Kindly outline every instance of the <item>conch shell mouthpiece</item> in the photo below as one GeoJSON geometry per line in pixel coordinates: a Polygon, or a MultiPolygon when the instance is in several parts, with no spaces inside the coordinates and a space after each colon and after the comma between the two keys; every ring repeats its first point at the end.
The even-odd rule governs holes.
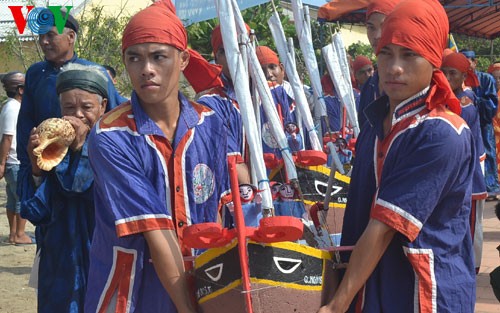
{"type": "Polygon", "coordinates": [[[37,157],[37,164],[39,168],[45,171],[49,171],[60,163],[64,158],[68,150],[68,148],[74,140],[76,135],[73,127],[69,121],[59,118],[49,118],[41,123],[37,128],[36,131],[40,138],[40,145],[33,150],[33,154],[37,157]]]}

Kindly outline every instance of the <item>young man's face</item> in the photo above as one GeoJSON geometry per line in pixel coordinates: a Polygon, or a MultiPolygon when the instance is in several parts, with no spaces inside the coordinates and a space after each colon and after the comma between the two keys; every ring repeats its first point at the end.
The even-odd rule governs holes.
{"type": "Polygon", "coordinates": [[[175,97],[177,97],[178,85],[180,74],[186,67],[189,61],[189,53],[186,51],[181,51],[176,48],[166,44],[152,43],[144,43],[131,46],[124,52],[123,61],[132,83],[133,87],[143,105],[152,104],[156,104],[164,102],[175,93],[175,97]]]}
{"type": "Polygon", "coordinates": [[[451,88],[454,92],[456,94],[462,91],[462,87],[466,77],[466,73],[461,72],[455,68],[449,67],[444,67],[440,69],[442,70],[442,71],[446,77],[449,83],[451,88]]]}
{"type": "Polygon", "coordinates": [[[366,22],[367,32],[367,36],[371,46],[372,46],[373,51],[376,51],[378,43],[380,39],[381,35],[382,24],[386,17],[386,15],[376,12],[371,14],[366,22]]]}
{"type": "Polygon", "coordinates": [[[47,61],[55,62],[59,62],[64,61],[69,59],[69,55],[73,53],[75,38],[75,33],[72,29],[65,28],[63,33],[59,35],[57,28],[54,26],[48,33],[39,35],[38,41],[42,50],[47,61]]]}
{"type": "Polygon", "coordinates": [[[494,77],[496,84],[496,88],[498,92],[500,89],[500,70],[496,70],[492,72],[492,76],[494,77]]]}
{"type": "Polygon", "coordinates": [[[62,116],[73,116],[79,119],[91,129],[104,112],[106,107],[107,101],[105,98],[100,101],[100,97],[96,94],[80,89],[74,89],[65,91],[60,94],[60,103],[62,116]]]}
{"type": "Polygon", "coordinates": [[[229,68],[226,57],[224,48],[220,48],[217,52],[215,56],[215,60],[216,64],[218,64],[222,66],[222,72],[226,78],[231,79],[230,71],[229,68]]]}
{"type": "Polygon", "coordinates": [[[374,70],[373,66],[369,64],[368,64],[364,66],[355,73],[355,77],[360,86],[361,86],[367,81],[369,77],[373,76],[374,70]]]}
{"type": "Polygon", "coordinates": [[[378,69],[381,87],[388,96],[390,101],[391,105],[396,105],[409,98],[425,88],[430,84],[434,68],[430,62],[412,50],[395,44],[388,44],[380,50],[378,57],[378,69]]]}
{"type": "Polygon", "coordinates": [[[467,58],[469,61],[472,69],[475,70],[477,66],[477,60],[473,58],[467,58]]]}
{"type": "Polygon", "coordinates": [[[267,80],[272,82],[276,82],[276,83],[281,85],[283,82],[285,74],[284,69],[282,64],[278,64],[270,63],[268,64],[264,64],[262,65],[262,69],[265,75],[267,80]]]}

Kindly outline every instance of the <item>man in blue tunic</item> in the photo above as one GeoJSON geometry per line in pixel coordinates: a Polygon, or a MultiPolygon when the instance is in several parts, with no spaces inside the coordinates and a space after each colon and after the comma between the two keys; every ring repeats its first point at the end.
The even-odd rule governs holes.
{"type": "MultiPolygon", "coordinates": [[[[96,65],[91,62],[77,57],[74,47],[79,27],[78,23],[73,16],[61,11],[62,16],[67,20],[62,34],[59,34],[57,29],[54,25],[47,33],[39,36],[39,43],[44,54],[46,60],[33,64],[26,73],[25,90],[20,109],[17,126],[17,152],[20,163],[17,192],[21,201],[31,198],[34,192],[34,188],[30,161],[26,150],[31,130],[44,120],[54,117],[61,117],[61,111],[55,85],[57,76],[62,66],[68,63],[75,63],[87,65],[96,65]]],[[[120,97],[110,79],[108,85],[108,99],[107,110],[119,104],[120,97]]],[[[103,73],[107,76],[106,71],[102,68],[103,73]]],[[[47,14],[52,14],[49,10],[47,14]]]]}
{"type": "Polygon", "coordinates": [[[56,85],[57,92],[60,96],[61,110],[64,119],[70,122],[75,130],[76,136],[62,162],[49,172],[40,170],[32,150],[40,145],[40,138],[36,131],[32,130],[27,149],[31,162],[36,191],[32,197],[22,202],[23,210],[21,215],[37,226],[37,242],[40,258],[38,277],[38,313],[67,312],[75,313],[83,312],[83,308],[89,268],[89,251],[95,223],[93,193],[93,177],[88,159],[87,136],[90,130],[105,111],[108,94],[108,78],[98,67],[91,67],[79,64],[71,63],[63,67],[57,78],[56,85]]]}
{"type": "Polygon", "coordinates": [[[473,90],[477,98],[476,105],[479,111],[481,129],[483,142],[486,153],[485,168],[485,181],[489,200],[494,200],[500,193],[500,188],[497,168],[496,147],[495,136],[493,126],[493,119],[497,112],[497,106],[498,102],[495,79],[488,73],[481,72],[476,70],[477,61],[475,56],[475,52],[471,50],[463,50],[459,51],[469,59],[471,65],[479,81],[479,86],[474,87],[473,90]]]}
{"type": "Polygon", "coordinates": [[[122,40],[123,61],[134,88],[131,100],[108,112],[96,125],[89,138],[89,152],[95,179],[96,226],[90,254],[91,264],[85,306],[85,312],[144,312],[153,313],[194,312],[182,257],[198,254],[184,244],[184,229],[193,224],[220,221],[220,211],[230,198],[228,179],[226,151],[227,130],[218,115],[209,108],[188,100],[179,91],[179,77],[182,71],[196,91],[208,89],[220,83],[216,78],[210,87],[208,72],[215,73],[217,78],[219,73],[198,54],[187,48],[187,35],[182,23],[175,14],[175,8],[169,0],[161,0],[133,16],[125,28],[122,40]]]}
{"type": "MultiPolygon", "coordinates": [[[[329,124],[329,129],[326,123],[322,119],[322,129],[325,134],[329,132],[341,132],[342,130],[343,107],[339,98],[336,94],[335,88],[332,80],[328,73],[321,78],[321,82],[324,93],[324,98],[326,106],[327,113],[329,124]]],[[[353,87],[353,92],[355,100],[356,107],[358,107],[360,98],[360,93],[353,87]]]]}
{"type": "Polygon", "coordinates": [[[482,256],[483,234],[483,213],[485,201],[487,194],[486,186],[484,176],[484,161],[486,157],[481,132],[478,109],[476,105],[477,98],[471,88],[479,87],[479,81],[474,71],[466,57],[462,54],[453,52],[443,58],[443,63],[441,68],[447,79],[453,92],[460,101],[462,108],[461,116],[467,123],[472,132],[476,149],[478,156],[473,179],[471,217],[470,219],[471,233],[474,245],[475,264],[476,272],[478,274],[482,256]]]}
{"type": "Polygon", "coordinates": [[[377,50],[377,56],[381,86],[386,94],[368,106],[365,112],[370,123],[365,125],[359,137],[342,232],[342,245],[356,245],[348,261],[347,270],[334,297],[320,312],[473,312],[475,300],[475,273],[469,223],[473,175],[477,156],[472,133],[460,115],[461,107],[440,69],[443,51],[447,43],[449,24],[444,7],[436,0],[404,0],[386,17],[377,50]]]}

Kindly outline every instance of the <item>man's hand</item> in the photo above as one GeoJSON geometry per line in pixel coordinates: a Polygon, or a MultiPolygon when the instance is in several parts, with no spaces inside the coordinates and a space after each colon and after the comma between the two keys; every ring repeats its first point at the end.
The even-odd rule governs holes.
{"type": "Polygon", "coordinates": [[[43,172],[43,170],[38,167],[37,162],[37,157],[33,154],[33,150],[39,146],[40,144],[40,138],[36,131],[36,127],[35,129],[34,127],[30,133],[30,136],[28,141],[27,150],[30,161],[32,168],[32,174],[35,176],[42,176],[43,172]]]}
{"type": "Polygon", "coordinates": [[[0,165],[0,179],[2,179],[4,177],[5,173],[5,163],[1,164],[0,165]]]}
{"type": "Polygon", "coordinates": [[[90,130],[89,126],[84,123],[83,122],[83,121],[76,117],[72,116],[65,116],[62,118],[68,121],[69,121],[75,130],[76,135],[74,140],[70,146],[71,151],[80,151],[83,146],[90,130]]]}

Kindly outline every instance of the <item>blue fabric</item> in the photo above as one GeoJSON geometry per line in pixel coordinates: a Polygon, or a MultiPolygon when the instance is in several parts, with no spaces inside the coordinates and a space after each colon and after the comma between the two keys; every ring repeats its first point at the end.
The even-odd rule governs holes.
{"type": "MultiPolygon", "coordinates": [[[[261,203],[250,202],[252,203],[247,203],[243,204],[242,202],[242,209],[246,226],[253,227],[258,227],[259,223],[262,218],[262,210],[261,203]]],[[[234,215],[233,217],[233,222],[234,220],[234,215]]]]}
{"type": "Polygon", "coordinates": [[[299,132],[295,134],[295,139],[291,134],[285,133],[287,138],[288,145],[290,149],[292,152],[296,152],[304,149],[304,146],[302,137],[299,132]]]}
{"type": "Polygon", "coordinates": [[[224,88],[216,88],[212,89],[207,93],[200,97],[197,101],[202,104],[207,106],[216,112],[224,123],[228,131],[228,136],[227,140],[228,146],[228,155],[238,155],[244,158],[244,145],[243,126],[240,112],[233,86],[231,82],[230,82],[222,76],[224,84],[224,88]]]}
{"type": "MultiPolygon", "coordinates": [[[[325,95],[324,99],[325,101],[328,119],[329,124],[330,128],[327,127],[326,123],[323,119],[321,120],[322,128],[323,133],[330,132],[336,132],[341,131],[342,123],[342,114],[343,109],[339,98],[335,95],[325,95]]],[[[360,100],[360,94],[357,90],[353,89],[354,96],[356,108],[360,107],[359,106],[360,100]]],[[[345,121],[348,121],[347,116],[345,121]]]]}
{"type": "MultiPolygon", "coordinates": [[[[28,69],[25,79],[25,87],[17,124],[17,152],[18,158],[21,164],[18,179],[18,186],[17,191],[21,202],[31,198],[34,193],[30,161],[26,150],[31,130],[45,120],[54,117],[61,117],[61,112],[59,102],[59,98],[56,92],[56,78],[60,70],[47,61],[43,61],[34,64],[28,69]]],[[[111,80],[108,80],[108,86],[109,96],[107,108],[109,110],[118,105],[121,98],[115,88],[111,80]]],[[[74,63],[86,65],[96,65],[96,64],[86,60],[78,58],[76,54],[66,63],[74,63]]],[[[104,68],[101,70],[108,75],[104,68]]]]}
{"type": "Polygon", "coordinates": [[[301,201],[295,201],[291,200],[285,201],[279,200],[281,201],[273,201],[276,216],[291,216],[299,218],[302,218],[305,211],[304,203],[301,201]]]}
{"type": "Polygon", "coordinates": [[[37,227],[36,240],[40,254],[38,285],[38,313],[69,312],[83,312],[83,307],[89,269],[89,251],[95,223],[93,195],[92,193],[93,177],[88,158],[86,142],[81,151],[77,153],[69,152],[58,166],[47,174],[42,183],[38,188],[32,198],[23,200],[21,215],[37,227]]]}
{"type": "MultiPolygon", "coordinates": [[[[173,143],[168,142],[161,130],[143,110],[134,92],[130,103],[123,104],[103,117],[89,135],[89,148],[92,168],[95,175],[96,224],[91,251],[91,268],[85,306],[85,312],[96,312],[101,298],[112,295],[120,288],[126,288],[131,292],[121,294],[120,302],[130,301],[130,312],[177,312],[168,294],[163,287],[155,271],[143,232],[161,229],[172,229],[176,231],[183,252],[192,250],[182,245],[182,234],[184,226],[205,222],[217,222],[218,211],[222,206],[222,198],[229,194],[229,182],[227,173],[226,128],[216,113],[204,106],[190,102],[179,93],[181,109],[173,143]],[[108,284],[114,277],[116,284],[108,284]]],[[[125,310],[122,306],[118,311],[125,310]]]]}
{"type": "Polygon", "coordinates": [[[459,52],[461,53],[469,59],[474,59],[476,56],[474,51],[471,50],[467,50],[463,49],[459,52]]]}
{"type": "MultiPolygon", "coordinates": [[[[286,92],[282,85],[275,85],[270,87],[271,92],[277,112],[281,112],[281,126],[283,129],[286,124],[290,122],[293,122],[290,111],[290,98],[286,92]]],[[[281,153],[268,124],[269,122],[262,106],[260,111],[261,117],[261,131],[263,139],[262,143],[263,153],[271,153],[275,154],[278,158],[282,158],[281,153]]]]}
{"type": "MultiPolygon", "coordinates": [[[[432,297],[419,295],[416,284],[435,292],[435,307],[430,309],[436,312],[473,312],[475,300],[475,277],[472,246],[469,223],[474,163],[477,157],[471,132],[459,117],[442,108],[427,110],[424,103],[426,95],[425,91],[399,105],[394,113],[392,131],[384,138],[383,121],[388,112],[388,98],[383,96],[366,108],[365,112],[369,120],[358,137],[351,181],[343,225],[341,245],[355,245],[365,229],[370,218],[374,218],[394,228],[397,232],[372,274],[367,281],[365,287],[363,312],[418,312],[418,301],[432,304],[432,297]],[[427,269],[434,280],[416,275],[427,269]]],[[[356,298],[348,312],[355,312],[356,298]]],[[[343,256],[344,261],[348,261],[349,254],[343,256]]]]}
{"type": "Polygon", "coordinates": [[[14,164],[6,163],[5,168],[4,178],[6,183],[6,196],[7,200],[6,207],[7,210],[16,214],[20,214],[20,202],[16,191],[17,187],[17,180],[19,169],[19,164],[14,164]]]}
{"type": "Polygon", "coordinates": [[[486,152],[485,169],[485,180],[488,193],[496,194],[500,192],[500,188],[497,170],[496,148],[494,131],[492,123],[492,119],[496,114],[498,101],[494,78],[489,73],[475,71],[480,83],[480,87],[472,88],[477,97],[476,105],[479,111],[481,130],[484,147],[486,152]]]}
{"type": "Polygon", "coordinates": [[[461,102],[462,109],[461,116],[466,122],[472,132],[475,146],[478,156],[473,179],[473,187],[472,192],[473,200],[486,198],[486,186],[481,164],[481,159],[485,157],[485,151],[482,138],[478,110],[474,103],[477,98],[471,89],[467,89],[456,96],[461,102]]]}
{"type": "Polygon", "coordinates": [[[365,108],[372,102],[380,97],[381,93],[379,89],[379,78],[378,71],[375,71],[373,76],[368,79],[362,87],[360,95],[359,105],[358,112],[358,122],[360,129],[362,129],[367,119],[364,113],[365,108]]]}

